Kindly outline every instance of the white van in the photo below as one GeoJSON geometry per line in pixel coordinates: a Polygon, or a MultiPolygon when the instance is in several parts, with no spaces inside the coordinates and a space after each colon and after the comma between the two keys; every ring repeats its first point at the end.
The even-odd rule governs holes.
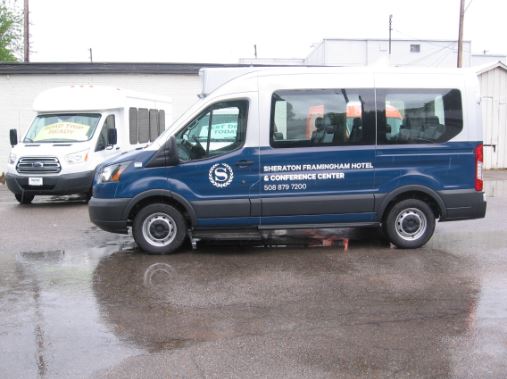
{"type": "Polygon", "coordinates": [[[156,139],[165,129],[172,117],[171,99],[111,87],[86,85],[53,88],[42,92],[35,100],[33,105],[36,115],[31,125],[18,143],[17,130],[10,130],[10,142],[13,147],[9,157],[6,176],[6,184],[20,203],[27,204],[31,202],[35,195],[60,195],[80,193],[90,196],[92,183],[95,169],[98,164],[119,153],[141,147],[156,139]]]}

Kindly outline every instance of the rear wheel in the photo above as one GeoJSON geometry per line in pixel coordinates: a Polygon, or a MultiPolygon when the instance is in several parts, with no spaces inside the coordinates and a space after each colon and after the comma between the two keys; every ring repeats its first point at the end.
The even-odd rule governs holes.
{"type": "Polygon", "coordinates": [[[136,242],[143,251],[152,254],[168,254],[173,252],[179,248],[185,239],[186,233],[186,223],[181,213],[176,209],[168,204],[160,203],[154,203],[146,206],[139,211],[134,220],[133,227],[133,235],[136,242]]]}
{"type": "Polygon", "coordinates": [[[15,194],[15,197],[17,201],[21,204],[30,204],[33,200],[35,196],[33,195],[22,193],[18,194],[15,194]]]}
{"type": "Polygon", "coordinates": [[[424,201],[417,199],[407,199],[401,201],[393,206],[390,210],[385,220],[384,230],[391,242],[400,248],[409,249],[418,248],[424,245],[430,239],[434,232],[435,226],[435,216],[429,205],[424,201]]]}

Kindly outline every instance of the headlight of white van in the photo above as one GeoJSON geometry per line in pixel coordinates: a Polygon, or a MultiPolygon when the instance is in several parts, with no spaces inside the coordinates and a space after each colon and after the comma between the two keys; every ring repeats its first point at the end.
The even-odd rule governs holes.
{"type": "Polygon", "coordinates": [[[70,164],[77,164],[85,162],[88,160],[88,149],[85,150],[69,154],[65,156],[65,161],[70,164]]]}
{"type": "Polygon", "coordinates": [[[17,157],[14,153],[10,153],[9,155],[9,159],[8,160],[9,164],[14,164],[16,161],[17,157]]]}
{"type": "Polygon", "coordinates": [[[101,173],[100,174],[99,179],[99,183],[110,182],[116,182],[120,181],[121,174],[122,174],[125,169],[129,166],[130,162],[122,162],[124,163],[110,165],[103,168],[101,173]]]}

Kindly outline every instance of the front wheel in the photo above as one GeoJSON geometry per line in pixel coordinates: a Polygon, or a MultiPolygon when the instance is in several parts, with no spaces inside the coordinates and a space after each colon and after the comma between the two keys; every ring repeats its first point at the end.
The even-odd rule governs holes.
{"type": "Polygon", "coordinates": [[[146,206],[139,211],[134,220],[133,227],[133,237],[141,249],[150,254],[168,254],[173,252],[179,248],[185,239],[186,233],[186,223],[181,213],[173,207],[167,204],[161,203],[155,203],[146,206]]]}
{"type": "Polygon", "coordinates": [[[30,204],[33,200],[35,196],[24,193],[19,193],[21,194],[15,194],[15,197],[17,201],[21,204],[30,204]]]}
{"type": "Polygon", "coordinates": [[[399,248],[410,249],[418,248],[422,246],[430,239],[434,232],[435,226],[435,216],[431,208],[426,202],[416,199],[407,199],[401,201],[393,206],[389,212],[385,220],[384,230],[391,242],[399,248]]]}

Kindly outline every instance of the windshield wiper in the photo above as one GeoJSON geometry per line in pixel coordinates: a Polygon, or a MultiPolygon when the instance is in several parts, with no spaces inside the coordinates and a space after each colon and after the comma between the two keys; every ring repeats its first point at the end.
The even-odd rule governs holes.
{"type": "Polygon", "coordinates": [[[61,138],[62,139],[44,139],[34,141],[38,143],[40,143],[38,142],[49,143],[56,143],[65,142],[70,143],[81,142],[85,142],[83,141],[77,141],[77,140],[61,138]]]}

